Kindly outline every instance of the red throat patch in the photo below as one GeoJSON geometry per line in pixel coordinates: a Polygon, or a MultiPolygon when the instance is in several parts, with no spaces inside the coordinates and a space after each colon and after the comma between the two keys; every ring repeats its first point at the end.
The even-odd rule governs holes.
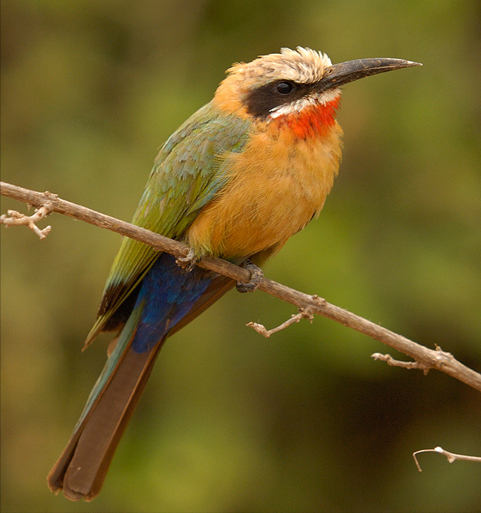
{"type": "Polygon", "coordinates": [[[273,121],[277,122],[278,129],[286,128],[292,131],[298,139],[303,139],[312,138],[326,135],[329,130],[335,123],[336,110],[340,107],[340,97],[337,98],[327,103],[309,106],[305,107],[301,112],[288,114],[280,116],[273,121]]]}

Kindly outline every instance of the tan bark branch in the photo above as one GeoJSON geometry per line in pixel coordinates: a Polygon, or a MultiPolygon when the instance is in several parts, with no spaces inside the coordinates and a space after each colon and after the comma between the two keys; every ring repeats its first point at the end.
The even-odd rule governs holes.
{"type": "Polygon", "coordinates": [[[419,472],[423,472],[416,456],[421,453],[431,452],[435,452],[446,456],[449,463],[452,463],[457,460],[469,461],[474,462],[481,463],[481,457],[472,456],[466,455],[462,455],[454,453],[447,451],[442,448],[438,446],[437,448],[431,449],[420,450],[413,453],[413,457],[419,472]]]}
{"type": "MultiPolygon", "coordinates": [[[[433,368],[441,371],[480,391],[481,391],[481,375],[458,361],[449,353],[430,349],[330,303],[316,295],[308,295],[263,277],[258,289],[290,303],[303,310],[326,317],[377,340],[411,357],[425,369],[433,368]]],[[[60,213],[118,233],[150,245],[160,251],[166,251],[177,257],[186,257],[189,249],[185,244],[167,238],[142,228],[61,199],[56,195],[48,192],[42,193],[29,190],[5,183],[0,181],[1,194],[39,208],[45,206],[52,212],[60,213]]],[[[205,257],[197,265],[224,275],[236,281],[247,282],[250,277],[249,271],[221,259],[205,257]]]]}

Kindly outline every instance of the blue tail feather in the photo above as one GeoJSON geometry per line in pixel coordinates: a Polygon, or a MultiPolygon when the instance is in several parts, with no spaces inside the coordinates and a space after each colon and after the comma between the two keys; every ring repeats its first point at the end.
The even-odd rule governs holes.
{"type": "Polygon", "coordinates": [[[134,310],[143,303],[142,312],[132,344],[134,352],[141,353],[149,350],[161,339],[185,316],[204,293],[215,275],[196,266],[189,273],[178,266],[173,256],[163,252],[143,280],[134,310]]]}
{"type": "Polygon", "coordinates": [[[211,283],[215,274],[195,266],[189,273],[177,266],[174,256],[163,252],[143,280],[139,294],[131,314],[120,334],[115,348],[109,357],[104,368],[88,398],[87,403],[77,424],[75,430],[80,426],[103,390],[129,346],[137,353],[143,353],[150,350],[165,337],[170,330],[186,316],[211,283]]]}

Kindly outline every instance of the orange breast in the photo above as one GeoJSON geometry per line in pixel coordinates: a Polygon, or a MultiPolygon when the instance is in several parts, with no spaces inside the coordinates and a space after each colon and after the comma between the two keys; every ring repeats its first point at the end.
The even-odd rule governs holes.
{"type": "Polygon", "coordinates": [[[330,191],[338,171],[341,154],[341,129],[335,121],[324,132],[313,137],[300,138],[285,122],[282,128],[276,120],[258,128],[242,154],[228,154],[230,178],[224,189],[199,215],[188,231],[188,243],[198,255],[221,256],[230,259],[249,256],[273,248],[277,250],[295,233],[302,229],[315,215],[319,214],[330,191]]]}

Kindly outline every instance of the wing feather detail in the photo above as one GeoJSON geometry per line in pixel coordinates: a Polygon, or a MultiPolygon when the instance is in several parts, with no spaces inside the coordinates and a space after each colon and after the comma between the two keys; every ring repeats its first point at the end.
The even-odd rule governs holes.
{"type": "MultiPolygon", "coordinates": [[[[180,127],[163,145],[156,159],[145,189],[133,218],[132,223],[176,240],[182,240],[185,233],[202,209],[209,203],[228,181],[227,162],[226,156],[230,153],[241,152],[249,137],[250,122],[235,115],[228,115],[216,109],[211,102],[199,110],[180,127]]],[[[106,324],[115,327],[123,322],[112,322],[112,318],[119,307],[134,290],[155,262],[160,253],[155,251],[149,246],[126,237],[122,241],[121,246],[112,266],[105,286],[97,320],[87,338],[85,345],[89,345],[106,324]]]]}

